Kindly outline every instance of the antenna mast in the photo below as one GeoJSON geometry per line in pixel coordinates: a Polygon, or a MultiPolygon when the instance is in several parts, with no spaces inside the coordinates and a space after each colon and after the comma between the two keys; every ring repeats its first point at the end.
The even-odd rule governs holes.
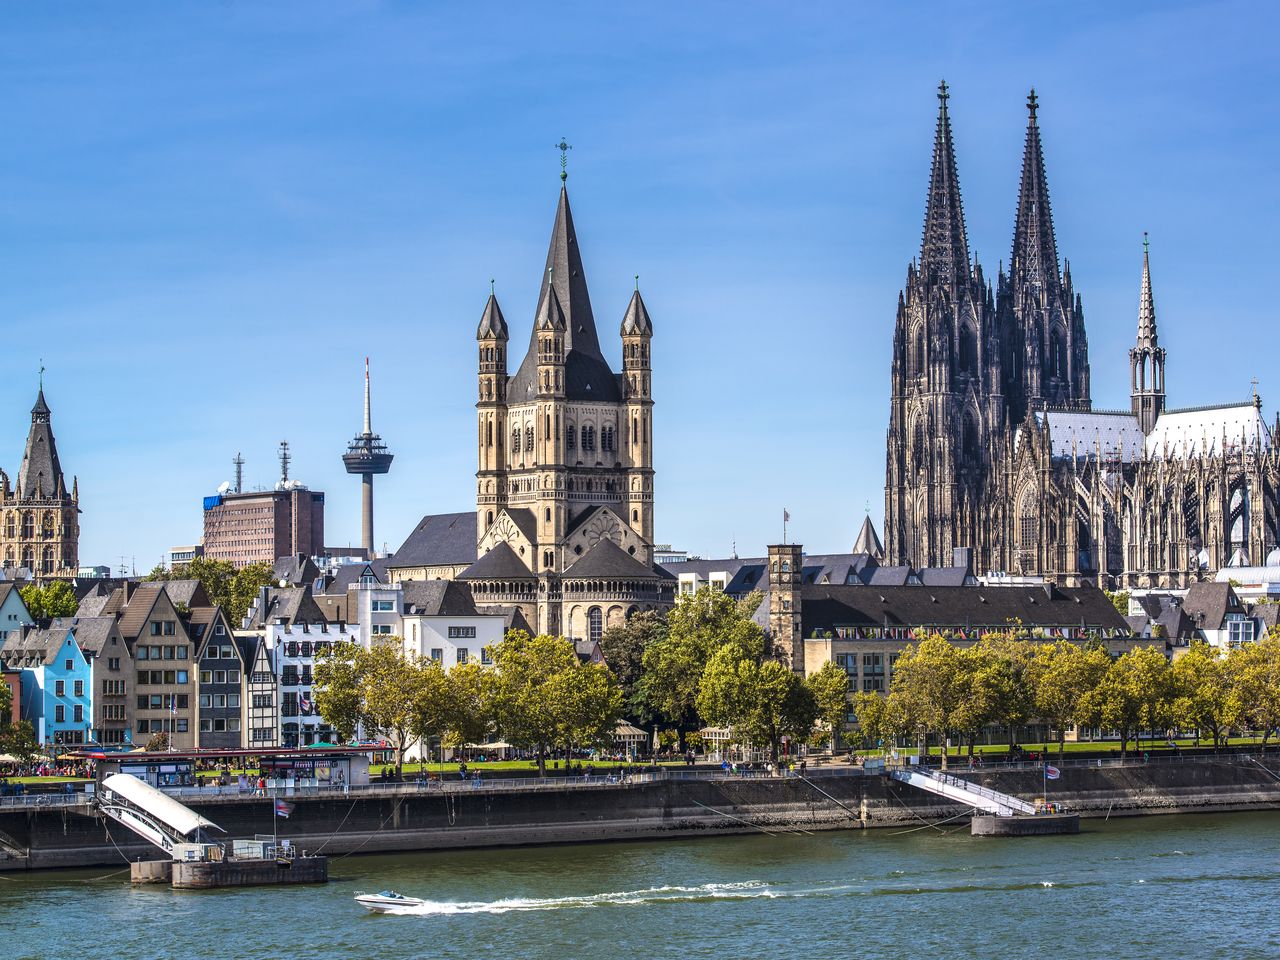
{"type": "Polygon", "coordinates": [[[244,461],[242,455],[239,451],[233,459],[235,474],[234,492],[239,495],[242,491],[242,476],[244,461]]]}
{"type": "Polygon", "coordinates": [[[282,440],[279,445],[279,457],[281,469],[281,483],[287,483],[289,478],[288,474],[291,457],[289,450],[289,445],[287,440],[282,440]]]}

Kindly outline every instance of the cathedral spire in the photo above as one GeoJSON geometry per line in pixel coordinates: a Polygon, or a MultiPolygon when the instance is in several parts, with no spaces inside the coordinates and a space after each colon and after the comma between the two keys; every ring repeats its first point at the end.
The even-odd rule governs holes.
{"type": "Polygon", "coordinates": [[[1144,231],[1143,250],[1143,265],[1137,336],[1137,346],[1153,348],[1158,346],[1158,339],[1149,263],[1149,235],[1144,231]]]}
{"type": "Polygon", "coordinates": [[[969,258],[955,154],[948,112],[949,88],[943,80],[938,87],[939,110],[933,155],[930,185],[924,227],[921,256],[922,272],[946,283],[958,283],[968,276],[969,258]]]}
{"type": "Polygon", "coordinates": [[[1040,135],[1037,119],[1038,99],[1033,87],[1026,102],[1029,114],[1015,227],[1010,275],[1017,282],[1028,282],[1041,287],[1058,285],[1060,278],[1056,245],[1040,135]]]}
{"type": "Polygon", "coordinates": [[[1156,322],[1149,263],[1149,240],[1144,232],[1143,266],[1136,345],[1130,352],[1131,374],[1131,399],[1132,409],[1144,433],[1150,434],[1165,406],[1165,350],[1158,345],[1156,322]]]}

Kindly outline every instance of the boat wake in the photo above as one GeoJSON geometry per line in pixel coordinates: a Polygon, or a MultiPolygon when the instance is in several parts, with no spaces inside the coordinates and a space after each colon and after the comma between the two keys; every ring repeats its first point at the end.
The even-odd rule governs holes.
{"type": "Polygon", "coordinates": [[[489,902],[479,901],[426,901],[419,905],[387,909],[386,914],[406,916],[437,916],[479,914],[502,914],[514,912],[575,909],[660,903],[698,902],[714,900],[737,900],[776,897],[780,895],[761,880],[731,883],[709,883],[698,886],[666,886],[630,891],[613,892],[590,895],[547,898],[508,898],[489,902]]]}

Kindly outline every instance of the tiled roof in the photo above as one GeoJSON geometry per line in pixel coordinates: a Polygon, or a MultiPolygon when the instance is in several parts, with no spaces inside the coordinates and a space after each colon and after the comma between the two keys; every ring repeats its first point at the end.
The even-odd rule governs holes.
{"type": "Polygon", "coordinates": [[[455,565],[473,563],[477,558],[477,518],[474,512],[426,515],[391,558],[388,565],[393,568],[455,565]]]}
{"type": "Polygon", "coordinates": [[[610,578],[645,579],[659,579],[654,570],[637,560],[612,541],[606,539],[598,542],[566,569],[563,575],[564,579],[610,578]]]}
{"type": "Polygon", "coordinates": [[[458,575],[459,580],[484,579],[535,579],[534,575],[507,542],[501,542],[458,575]]]}
{"type": "Polygon", "coordinates": [[[476,608],[468,585],[457,581],[436,580],[424,581],[401,581],[405,613],[429,616],[476,616],[476,608]]]}
{"type": "Polygon", "coordinates": [[[900,586],[892,587],[815,586],[802,588],[803,635],[809,637],[814,629],[829,630],[839,626],[964,627],[1002,629],[1017,621],[1025,627],[1093,628],[1127,630],[1129,625],[1102,591],[1092,587],[1065,588],[1048,586],[1023,587],[949,586],[900,586]]]}

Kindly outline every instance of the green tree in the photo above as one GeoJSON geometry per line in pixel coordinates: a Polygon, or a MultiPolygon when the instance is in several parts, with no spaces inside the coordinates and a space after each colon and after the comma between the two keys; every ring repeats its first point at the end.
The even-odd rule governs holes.
{"type": "Polygon", "coordinates": [[[805,679],[815,702],[819,719],[830,733],[831,751],[836,751],[849,713],[849,700],[850,678],[846,671],[833,661],[828,661],[819,670],[805,679]]]}
{"type": "Polygon", "coordinates": [[[667,632],[646,648],[642,656],[644,693],[649,705],[676,725],[687,725],[693,720],[703,672],[714,654],[723,646],[736,645],[747,658],[760,659],[765,653],[765,634],[752,617],[760,602],[761,594],[754,592],[738,602],[721,591],[708,585],[695,593],[680,596],[667,618],[667,632]]]}
{"type": "Polygon", "coordinates": [[[1206,731],[1211,737],[1216,751],[1225,732],[1238,723],[1242,714],[1241,705],[1226,660],[1218,650],[1198,640],[1172,663],[1174,692],[1173,714],[1178,725],[1196,729],[1197,739],[1206,731]]]}
{"type": "Polygon", "coordinates": [[[397,778],[401,777],[405,753],[414,736],[417,717],[426,687],[427,672],[417,658],[407,657],[403,651],[401,639],[397,637],[386,637],[368,649],[361,648],[357,661],[362,699],[362,719],[367,733],[387,739],[394,751],[397,778]]]}
{"type": "MultiPolygon", "coordinates": [[[[939,634],[933,634],[917,643],[906,647],[895,665],[889,695],[901,717],[911,720],[912,731],[927,750],[930,734],[937,734],[941,740],[956,716],[965,687],[959,650],[939,634]]],[[[947,767],[947,756],[943,751],[943,769],[947,767]]]]}
{"type": "Polygon", "coordinates": [[[783,738],[806,742],[811,738],[818,715],[818,706],[811,688],[792,670],[775,660],[760,660],[749,655],[735,643],[717,649],[702,675],[696,706],[702,717],[712,724],[732,727],[737,737],[748,744],[768,747],[772,759],[777,763],[783,738]]]}
{"type": "Polygon", "coordinates": [[[362,717],[363,694],[358,660],[362,650],[357,644],[347,642],[333,645],[317,659],[315,670],[315,699],[317,711],[334,730],[341,741],[351,741],[356,737],[362,717]]]}
{"type": "Polygon", "coordinates": [[[1000,722],[1010,710],[1010,705],[1019,699],[1018,681],[1011,658],[1002,655],[995,645],[981,643],[958,651],[957,675],[956,679],[960,689],[959,697],[948,719],[948,727],[960,735],[962,744],[967,746],[969,756],[972,757],[977,737],[986,726],[1000,722]]]}
{"type": "Polygon", "coordinates": [[[12,715],[12,691],[7,683],[0,683],[0,753],[5,753],[21,762],[31,762],[39,753],[39,745],[36,741],[34,728],[30,722],[23,720],[11,721],[7,719],[12,715]]]}
{"type": "Polygon", "coordinates": [[[406,750],[413,740],[428,676],[419,659],[405,656],[399,637],[387,637],[369,649],[350,643],[338,645],[318,662],[316,670],[316,703],[321,716],[345,739],[352,738],[361,725],[368,735],[385,739],[394,751],[397,776],[401,775],[406,750]]]}
{"type": "Polygon", "coordinates": [[[643,725],[652,720],[652,711],[643,687],[645,651],[667,634],[667,620],[661,613],[654,611],[643,611],[634,615],[624,623],[607,629],[601,637],[601,650],[608,666],[618,680],[624,699],[624,710],[630,718],[643,725]]]}
{"type": "Polygon", "coordinates": [[[254,599],[258,596],[261,588],[275,584],[272,565],[265,563],[248,564],[237,570],[231,580],[228,600],[224,607],[233,626],[241,623],[254,599]]]}
{"type": "Polygon", "coordinates": [[[1087,650],[1076,644],[1065,642],[1041,645],[1035,652],[1032,672],[1035,715],[1048,724],[1058,735],[1060,762],[1064,752],[1066,729],[1073,724],[1079,724],[1086,715],[1088,701],[1107,673],[1112,662],[1104,649],[1095,647],[1087,650]]]}
{"type": "Polygon", "coordinates": [[[1128,616],[1129,612],[1130,596],[1130,592],[1126,591],[1105,591],[1106,595],[1119,613],[1123,616],[1128,616]]]}
{"type": "Polygon", "coordinates": [[[493,725],[492,688],[492,672],[478,663],[473,661],[453,667],[448,673],[446,694],[447,712],[443,723],[444,731],[442,742],[445,746],[459,747],[465,744],[480,743],[487,737],[493,725]]]}
{"type": "MultiPolygon", "coordinates": [[[[449,675],[436,660],[418,660],[417,665],[418,675],[415,688],[411,693],[413,698],[410,708],[410,736],[419,743],[423,756],[428,757],[432,741],[439,740],[443,745],[448,739],[455,712],[454,688],[449,675]]],[[[458,738],[450,745],[461,746],[464,741],[458,738]]]]}
{"type": "Polygon", "coordinates": [[[32,584],[20,588],[19,593],[33,619],[42,622],[57,618],[74,616],[78,608],[78,603],[73,590],[67,582],[59,580],[40,586],[32,584]]]}
{"type": "Polygon", "coordinates": [[[545,635],[530,637],[525,631],[510,631],[493,652],[496,669],[491,682],[493,713],[499,732],[510,744],[536,753],[540,775],[545,775],[547,751],[555,747],[602,745],[611,740],[621,715],[622,693],[617,681],[604,666],[580,663],[572,643],[564,638],[545,635]]]}
{"type": "Polygon", "coordinates": [[[1269,636],[1257,642],[1244,645],[1232,651],[1230,657],[1233,688],[1242,707],[1243,718],[1254,728],[1262,731],[1262,747],[1264,751],[1272,733],[1280,724],[1280,634],[1273,630],[1269,636]]]}
{"type": "Polygon", "coordinates": [[[168,732],[158,732],[151,735],[146,744],[144,750],[147,752],[163,752],[169,750],[170,740],[168,732]]]}
{"type": "MultiPolygon", "coordinates": [[[[154,581],[185,580],[195,579],[200,583],[211,603],[218,605],[231,612],[231,585],[237,571],[231,561],[202,557],[194,557],[189,563],[173,565],[169,570],[158,564],[145,578],[154,581]]],[[[243,614],[233,619],[233,624],[238,623],[243,614]]]]}
{"type": "Polygon", "coordinates": [[[1140,731],[1145,727],[1152,731],[1164,728],[1169,719],[1173,693],[1171,668],[1163,653],[1151,647],[1134,647],[1111,663],[1105,675],[1087,697],[1081,713],[1098,724],[1121,732],[1121,756],[1126,756],[1128,740],[1132,737],[1139,738],[1137,744],[1140,749],[1140,731]]]}

